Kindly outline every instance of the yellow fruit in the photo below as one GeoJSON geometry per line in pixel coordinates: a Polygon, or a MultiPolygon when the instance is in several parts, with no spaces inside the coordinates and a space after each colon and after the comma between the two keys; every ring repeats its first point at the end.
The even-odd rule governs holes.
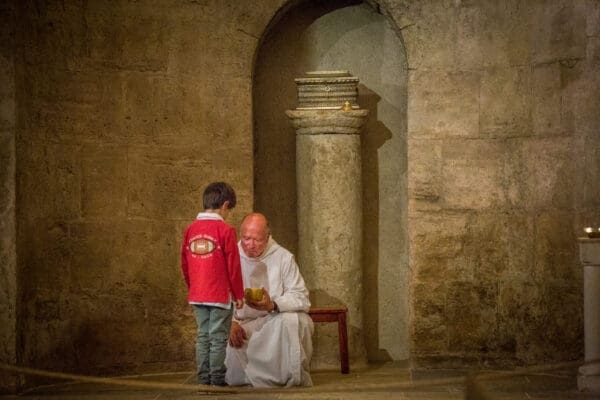
{"type": "Polygon", "coordinates": [[[244,291],[244,295],[246,302],[257,302],[263,299],[263,289],[261,288],[246,288],[244,291]]]}

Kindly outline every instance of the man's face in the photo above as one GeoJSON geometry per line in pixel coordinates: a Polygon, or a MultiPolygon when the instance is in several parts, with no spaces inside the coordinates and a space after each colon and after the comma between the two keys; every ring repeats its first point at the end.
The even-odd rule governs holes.
{"type": "Polygon", "coordinates": [[[269,237],[267,232],[266,225],[259,221],[252,219],[241,225],[241,243],[244,253],[248,256],[254,258],[259,257],[264,251],[267,245],[269,237]]]}

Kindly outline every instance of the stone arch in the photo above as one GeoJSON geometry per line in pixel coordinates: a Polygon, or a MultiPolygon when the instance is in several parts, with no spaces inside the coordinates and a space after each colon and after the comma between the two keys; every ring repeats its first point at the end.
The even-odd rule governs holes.
{"type": "Polygon", "coordinates": [[[268,214],[275,239],[295,253],[297,249],[295,165],[295,132],[283,111],[296,107],[296,89],[293,79],[310,70],[347,69],[361,80],[359,88],[359,105],[371,112],[362,136],[363,190],[363,290],[365,294],[363,305],[363,327],[354,327],[364,330],[368,359],[373,360],[403,360],[408,358],[408,286],[407,183],[407,133],[406,123],[407,101],[407,61],[400,33],[394,21],[383,13],[379,4],[373,1],[340,0],[332,1],[303,0],[289,2],[278,11],[263,34],[255,58],[253,80],[254,150],[254,209],[268,214]]]}

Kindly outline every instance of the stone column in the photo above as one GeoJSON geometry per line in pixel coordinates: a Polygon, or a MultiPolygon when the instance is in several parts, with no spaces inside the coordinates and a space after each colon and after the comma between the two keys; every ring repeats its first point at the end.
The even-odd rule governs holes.
{"type": "MultiPolygon", "coordinates": [[[[361,141],[360,130],[368,111],[359,108],[356,102],[356,85],[359,79],[346,77],[342,79],[343,89],[335,88],[339,78],[328,77],[322,78],[310,78],[309,104],[302,100],[302,89],[299,89],[299,108],[286,112],[296,130],[296,166],[299,246],[298,254],[299,262],[311,293],[311,300],[315,306],[345,305],[348,309],[348,333],[350,362],[354,367],[366,364],[366,358],[362,321],[362,267],[361,263],[362,233],[361,141]],[[318,89],[315,85],[322,85],[327,98],[316,101],[318,89]],[[354,91],[348,89],[349,79],[353,80],[354,91]]],[[[314,364],[316,368],[331,367],[339,368],[337,328],[316,326],[314,364]]]]}
{"type": "Polygon", "coordinates": [[[585,351],[585,364],[579,368],[578,385],[579,390],[600,393],[600,238],[597,239],[579,238],[580,258],[583,265],[584,291],[584,329],[585,351]]]}

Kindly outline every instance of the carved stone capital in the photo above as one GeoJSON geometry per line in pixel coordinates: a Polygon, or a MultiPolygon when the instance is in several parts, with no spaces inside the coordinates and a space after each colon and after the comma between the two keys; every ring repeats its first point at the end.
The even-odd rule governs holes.
{"type": "Polygon", "coordinates": [[[287,110],[286,114],[290,119],[292,124],[296,130],[297,135],[341,134],[347,134],[356,135],[360,134],[360,129],[368,114],[368,110],[362,109],[353,109],[348,111],[342,110],[287,110]]]}

